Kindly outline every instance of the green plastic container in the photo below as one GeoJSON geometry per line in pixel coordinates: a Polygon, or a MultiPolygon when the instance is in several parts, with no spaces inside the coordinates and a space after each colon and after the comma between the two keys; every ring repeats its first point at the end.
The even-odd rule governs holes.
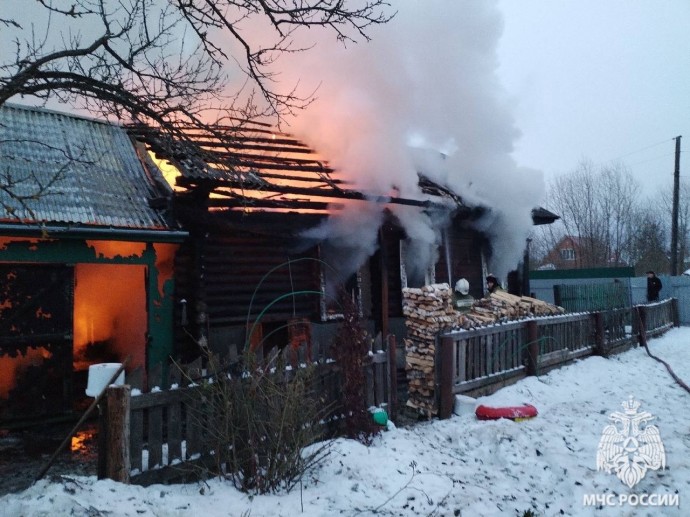
{"type": "Polygon", "coordinates": [[[388,420],[388,415],[386,411],[384,410],[379,410],[377,411],[372,413],[373,419],[376,424],[380,426],[387,426],[388,420]]]}

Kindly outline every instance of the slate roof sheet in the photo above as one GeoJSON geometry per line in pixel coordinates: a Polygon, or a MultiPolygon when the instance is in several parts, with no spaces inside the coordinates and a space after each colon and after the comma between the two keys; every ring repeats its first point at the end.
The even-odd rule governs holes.
{"type": "Polygon", "coordinates": [[[149,199],[162,196],[161,185],[165,182],[156,167],[145,168],[137,154],[132,141],[123,128],[112,124],[46,109],[6,104],[0,108],[0,185],[12,183],[11,193],[20,196],[30,196],[44,185],[46,191],[36,198],[26,200],[27,210],[7,192],[0,189],[0,202],[11,210],[0,208],[0,222],[63,223],[137,229],[170,229],[163,212],[149,206],[149,199]]]}

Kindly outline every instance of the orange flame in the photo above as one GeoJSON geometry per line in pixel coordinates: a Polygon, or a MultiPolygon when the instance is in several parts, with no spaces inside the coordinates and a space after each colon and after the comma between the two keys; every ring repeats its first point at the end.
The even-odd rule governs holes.
{"type": "Polygon", "coordinates": [[[7,398],[10,392],[15,386],[17,377],[23,373],[29,366],[37,366],[43,363],[43,361],[50,358],[52,354],[45,347],[28,347],[25,354],[20,353],[17,357],[4,356],[0,356],[0,373],[0,398],[7,398]]]}
{"type": "Polygon", "coordinates": [[[76,284],[74,303],[74,370],[85,369],[90,364],[107,360],[103,357],[103,352],[108,352],[120,359],[132,354],[130,366],[134,368],[144,365],[147,325],[145,295],[145,266],[101,264],[76,264],[75,269],[76,284]],[[97,342],[103,347],[100,351],[94,346],[97,342]]]}
{"type": "MultiPolygon", "coordinates": [[[[128,355],[132,356],[129,367],[134,368],[145,365],[147,324],[146,289],[146,268],[142,265],[96,264],[76,264],[75,269],[76,285],[74,303],[74,368],[78,370],[85,369],[91,364],[115,359],[122,360],[128,355]],[[110,353],[115,357],[104,357],[103,353],[110,353]]],[[[109,241],[86,241],[101,256],[107,258],[141,256],[147,247],[144,243],[109,241]]],[[[158,296],[163,296],[163,284],[173,276],[174,255],[178,246],[173,244],[154,244],[158,274],[158,296]]]]}
{"type": "Polygon", "coordinates": [[[71,438],[70,451],[74,453],[83,452],[87,452],[90,448],[90,444],[96,439],[97,433],[96,428],[89,428],[87,429],[83,429],[79,431],[71,438]]]}

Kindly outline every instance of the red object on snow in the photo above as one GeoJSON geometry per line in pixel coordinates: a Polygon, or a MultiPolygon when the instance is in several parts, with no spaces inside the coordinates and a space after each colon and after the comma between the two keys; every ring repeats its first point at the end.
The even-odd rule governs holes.
{"type": "Polygon", "coordinates": [[[492,420],[504,418],[514,420],[518,420],[535,417],[538,413],[537,408],[529,404],[525,404],[521,406],[503,407],[493,407],[481,405],[477,407],[475,413],[478,419],[483,420],[492,420]]]}

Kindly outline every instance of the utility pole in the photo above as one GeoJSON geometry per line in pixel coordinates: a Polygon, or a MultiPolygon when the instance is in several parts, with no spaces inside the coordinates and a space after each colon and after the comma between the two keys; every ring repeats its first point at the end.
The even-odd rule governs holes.
{"type": "Polygon", "coordinates": [[[675,139],[675,159],[674,180],[673,195],[672,218],[671,245],[671,276],[678,276],[678,230],[679,208],[679,193],[680,161],[680,144],[681,136],[677,136],[675,139]]]}

